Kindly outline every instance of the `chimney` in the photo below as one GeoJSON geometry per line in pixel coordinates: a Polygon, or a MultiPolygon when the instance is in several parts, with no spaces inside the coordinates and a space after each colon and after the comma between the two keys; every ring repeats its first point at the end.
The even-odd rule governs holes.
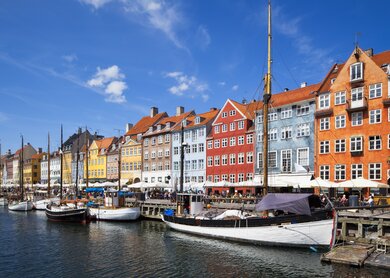
{"type": "Polygon", "coordinates": [[[176,116],[179,116],[184,113],[184,107],[181,106],[177,106],[176,109],[176,116]]]}
{"type": "Polygon", "coordinates": [[[42,148],[38,148],[38,154],[41,154],[42,152],[42,148]]]}
{"type": "Polygon", "coordinates": [[[8,155],[11,155],[11,150],[9,148],[6,154],[8,155]]]}
{"type": "Polygon", "coordinates": [[[82,134],[82,130],[79,126],[78,130],[78,134],[82,134]]]}
{"type": "Polygon", "coordinates": [[[242,104],[247,104],[247,100],[244,98],[243,97],[242,104]]]}
{"type": "Polygon", "coordinates": [[[127,123],[126,126],[125,131],[126,129],[126,134],[133,126],[133,124],[129,123],[127,123]]]}
{"type": "Polygon", "coordinates": [[[370,48],[364,51],[366,54],[367,55],[370,57],[372,57],[374,55],[373,48],[370,48]]]}
{"type": "Polygon", "coordinates": [[[307,86],[307,82],[301,82],[300,88],[303,88],[307,86]]]}
{"type": "Polygon", "coordinates": [[[284,92],[290,91],[289,90],[289,88],[284,88],[284,92]]]}
{"type": "Polygon", "coordinates": [[[210,111],[216,111],[218,109],[214,107],[212,107],[211,106],[210,111]]]}
{"type": "Polygon", "coordinates": [[[158,114],[158,108],[156,107],[151,107],[150,112],[150,117],[152,118],[158,114]]]}
{"type": "Polygon", "coordinates": [[[250,103],[255,103],[256,101],[256,99],[252,99],[250,103]]]}

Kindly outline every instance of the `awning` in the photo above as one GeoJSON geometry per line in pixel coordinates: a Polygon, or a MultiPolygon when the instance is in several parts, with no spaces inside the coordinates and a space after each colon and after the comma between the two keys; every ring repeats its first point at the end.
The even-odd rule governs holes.
{"type": "Polygon", "coordinates": [[[311,215],[311,213],[308,198],[311,194],[282,193],[270,193],[263,197],[263,198],[256,206],[256,211],[263,211],[272,209],[288,211],[289,212],[298,214],[303,215],[311,215]]]}

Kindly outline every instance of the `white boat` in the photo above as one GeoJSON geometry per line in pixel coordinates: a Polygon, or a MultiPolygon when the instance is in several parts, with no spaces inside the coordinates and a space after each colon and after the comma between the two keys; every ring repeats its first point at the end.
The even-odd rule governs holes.
{"type": "Polygon", "coordinates": [[[33,202],[34,206],[36,210],[46,210],[47,205],[51,204],[58,205],[60,204],[60,198],[56,197],[52,198],[48,198],[40,200],[33,202]]]}
{"type": "Polygon", "coordinates": [[[14,202],[8,205],[8,209],[12,211],[31,211],[33,208],[33,203],[30,201],[21,201],[19,202],[14,202]]]}
{"type": "Polygon", "coordinates": [[[112,208],[101,206],[100,207],[94,208],[90,207],[90,213],[92,218],[96,218],[96,220],[117,221],[128,221],[137,220],[140,216],[140,207],[130,207],[112,208]]]}
{"type": "Polygon", "coordinates": [[[110,189],[104,192],[104,206],[90,207],[90,213],[92,218],[97,220],[114,221],[128,221],[137,220],[140,216],[140,206],[124,207],[125,199],[125,193],[117,190],[110,189]]]}
{"type": "Polygon", "coordinates": [[[1,197],[0,200],[0,206],[6,206],[8,204],[8,200],[4,197],[1,197]]]}

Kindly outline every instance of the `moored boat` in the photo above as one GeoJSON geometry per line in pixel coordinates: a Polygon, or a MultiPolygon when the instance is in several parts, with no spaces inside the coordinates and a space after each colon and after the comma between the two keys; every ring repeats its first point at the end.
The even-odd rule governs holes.
{"type": "Polygon", "coordinates": [[[8,205],[8,209],[11,211],[31,211],[33,208],[33,203],[31,201],[27,200],[28,201],[18,201],[11,203],[8,205]]]}
{"type": "Polygon", "coordinates": [[[60,204],[60,198],[54,197],[52,198],[48,198],[40,200],[33,202],[35,210],[46,210],[47,205],[51,204],[58,205],[60,204]]]}
{"type": "Polygon", "coordinates": [[[90,222],[90,218],[89,209],[86,207],[79,208],[78,206],[73,207],[66,205],[59,205],[61,206],[53,205],[48,205],[46,208],[46,215],[48,219],[48,220],[52,221],[65,222],[71,222],[86,223],[90,222]]]}

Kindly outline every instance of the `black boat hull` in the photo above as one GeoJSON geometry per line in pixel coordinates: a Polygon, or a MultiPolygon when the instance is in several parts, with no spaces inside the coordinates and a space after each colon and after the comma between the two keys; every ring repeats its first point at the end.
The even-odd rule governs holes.
{"type": "Polygon", "coordinates": [[[88,208],[72,209],[65,210],[61,211],[59,210],[53,210],[49,208],[46,208],[46,215],[48,219],[48,220],[58,222],[68,222],[83,223],[87,223],[91,220],[88,208]]]}

